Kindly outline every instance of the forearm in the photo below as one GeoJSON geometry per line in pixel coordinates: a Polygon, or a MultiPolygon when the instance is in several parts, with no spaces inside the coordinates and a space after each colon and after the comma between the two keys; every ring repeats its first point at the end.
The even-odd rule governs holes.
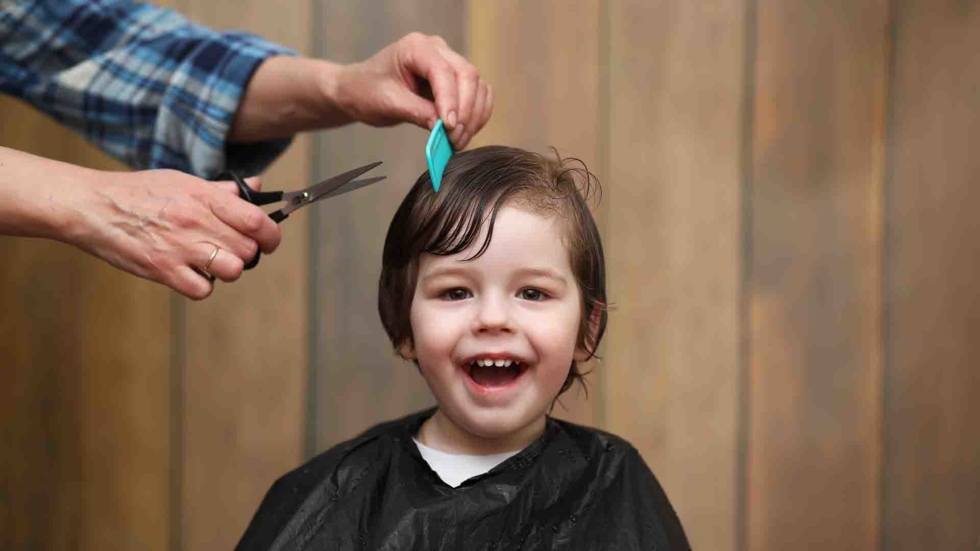
{"type": "Polygon", "coordinates": [[[337,127],[352,122],[351,118],[342,111],[338,103],[337,85],[344,70],[343,66],[328,61],[284,56],[277,56],[264,61],[256,71],[247,87],[241,104],[232,123],[228,141],[234,143],[248,143],[289,137],[299,132],[337,127]]]}
{"type": "Polygon", "coordinates": [[[18,97],[80,132],[108,153],[135,168],[173,168],[209,179],[228,167],[247,174],[259,173],[288,146],[287,140],[263,142],[244,149],[227,147],[226,137],[245,88],[258,66],[271,57],[292,54],[290,50],[245,33],[215,31],[194,23],[173,11],[137,2],[91,2],[76,0],[42,3],[0,2],[0,92],[18,97]]]}
{"type": "Polygon", "coordinates": [[[65,240],[75,217],[72,207],[72,197],[85,192],[96,171],[51,160],[0,146],[0,234],[48,238],[65,240]]]}

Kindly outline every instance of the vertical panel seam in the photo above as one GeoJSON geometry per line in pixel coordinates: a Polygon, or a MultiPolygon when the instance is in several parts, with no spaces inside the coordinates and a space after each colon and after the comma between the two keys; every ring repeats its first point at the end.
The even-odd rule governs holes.
{"type": "MultiPolygon", "coordinates": [[[[611,16],[607,0],[601,0],[599,4],[598,47],[597,57],[598,61],[598,79],[597,126],[598,138],[597,155],[598,171],[606,177],[610,168],[611,148],[611,131],[610,127],[611,105],[610,38],[611,16]]],[[[596,392],[594,409],[596,426],[606,428],[607,418],[606,406],[608,401],[606,394],[609,388],[608,379],[605,369],[599,369],[599,384],[596,392]]],[[[609,216],[604,216],[600,232],[609,237],[608,224],[609,216]]],[[[609,191],[604,190],[599,201],[610,201],[605,196],[609,191]]]]}
{"type": "Polygon", "coordinates": [[[885,107],[885,146],[880,197],[879,231],[881,236],[879,259],[879,287],[880,361],[879,432],[878,485],[879,519],[878,532],[879,548],[884,551],[888,548],[888,488],[886,472],[887,450],[887,420],[889,389],[889,353],[890,333],[889,326],[890,312],[888,267],[891,254],[888,213],[894,200],[890,193],[893,189],[895,136],[894,131],[894,92],[897,75],[897,29],[895,0],[888,0],[886,4],[886,54],[885,107]]]}
{"type": "Polygon", "coordinates": [[[170,547],[171,551],[180,551],[184,548],[183,533],[183,506],[182,508],[184,413],[184,366],[186,359],[186,310],[183,298],[178,293],[172,292],[170,300],[171,307],[170,394],[169,399],[170,409],[169,458],[170,468],[169,509],[170,547]]]}
{"type": "Polygon", "coordinates": [[[736,537],[735,548],[741,551],[748,549],[748,487],[749,481],[748,462],[750,426],[751,342],[750,295],[752,272],[752,196],[755,81],[758,41],[757,15],[758,11],[757,0],[746,0],[743,27],[744,54],[743,59],[743,87],[741,133],[741,154],[742,268],[738,294],[739,300],[740,351],[738,359],[739,378],[738,395],[738,417],[736,466],[736,500],[735,509],[736,537]]]}
{"type": "MultiPolygon", "coordinates": [[[[318,382],[317,373],[317,366],[319,362],[317,341],[318,329],[317,307],[318,301],[317,283],[319,274],[318,256],[320,227],[320,209],[309,209],[309,227],[308,252],[309,264],[307,282],[307,293],[308,299],[305,304],[307,324],[307,362],[306,391],[304,413],[304,447],[303,454],[304,462],[316,454],[317,444],[316,399],[318,382]]],[[[310,42],[311,54],[317,58],[324,58],[325,42],[319,26],[322,22],[321,2],[317,0],[308,0],[310,4],[310,42]]],[[[321,133],[313,133],[307,157],[309,173],[313,176],[310,181],[322,181],[322,171],[317,160],[317,153],[323,146],[321,133]]]]}
{"type": "MultiPolygon", "coordinates": [[[[183,512],[184,440],[184,368],[186,361],[186,306],[181,295],[174,292],[171,296],[171,332],[170,397],[170,502],[169,507],[170,519],[170,550],[175,551],[182,551],[184,547],[183,512]]],[[[186,1],[176,0],[174,8],[181,13],[188,13],[186,1]]]]}

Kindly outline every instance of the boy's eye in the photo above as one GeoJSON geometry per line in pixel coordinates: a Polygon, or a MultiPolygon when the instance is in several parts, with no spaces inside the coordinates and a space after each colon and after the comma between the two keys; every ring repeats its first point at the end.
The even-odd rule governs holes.
{"type": "Polygon", "coordinates": [[[463,300],[470,297],[470,294],[468,290],[463,288],[455,288],[444,291],[440,297],[446,300],[454,301],[463,300]]]}
{"type": "Polygon", "coordinates": [[[520,291],[521,298],[526,300],[533,301],[541,301],[548,297],[544,292],[537,289],[527,288],[520,291]]]}

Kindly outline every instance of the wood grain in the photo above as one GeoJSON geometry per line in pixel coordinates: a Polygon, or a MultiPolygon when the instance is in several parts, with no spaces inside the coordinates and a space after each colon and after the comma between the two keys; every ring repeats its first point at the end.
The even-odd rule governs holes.
{"type": "MultiPolygon", "coordinates": [[[[503,144],[551,155],[550,147],[555,147],[561,156],[579,158],[594,173],[599,171],[601,129],[599,125],[601,4],[599,0],[551,1],[530,3],[511,0],[500,2],[471,1],[469,5],[469,49],[471,62],[480,69],[482,77],[493,86],[495,101],[494,112],[489,124],[473,141],[471,147],[492,144],[503,144]]],[[[598,406],[602,392],[601,377],[596,372],[588,377],[588,399],[580,384],[568,391],[555,406],[553,413],[557,417],[588,425],[597,425],[598,406]]],[[[597,369],[597,362],[592,362],[579,367],[584,371],[597,369]]]]}
{"type": "Polygon", "coordinates": [[[895,39],[889,188],[887,196],[886,289],[886,348],[887,368],[885,390],[883,540],[886,549],[980,549],[980,401],[980,340],[980,280],[976,279],[980,266],[980,189],[977,185],[980,172],[980,113],[977,102],[980,85],[980,12],[975,5],[947,0],[932,2],[895,1],[892,35],[895,39]]]}
{"type": "Polygon", "coordinates": [[[605,386],[605,428],[628,438],[639,450],[662,482],[695,549],[735,549],[737,545],[738,479],[740,284],[742,271],[741,186],[740,160],[745,44],[743,2],[657,2],[611,2],[609,9],[608,83],[606,193],[609,208],[605,229],[612,310],[605,360],[601,365],[605,386]]]}
{"type": "MultiPolygon", "coordinates": [[[[275,479],[302,462],[309,341],[307,325],[309,290],[309,213],[300,211],[282,225],[283,237],[280,247],[233,285],[218,284],[211,298],[199,303],[178,298],[179,314],[183,316],[179,371],[182,438],[178,486],[181,522],[175,529],[176,548],[187,549],[230,549],[237,543],[263,496],[275,479]]],[[[241,1],[192,2],[181,0],[177,8],[196,21],[222,30],[235,29],[252,33],[307,54],[312,46],[309,2],[290,3],[288,10],[277,4],[257,0],[241,1]]],[[[301,136],[263,176],[264,189],[291,190],[311,185],[309,137],[301,136]]]]}
{"type": "Polygon", "coordinates": [[[747,499],[747,546],[751,549],[790,549],[801,545],[839,549],[876,549],[879,533],[881,341],[881,206],[887,63],[887,6],[884,1],[850,2],[764,1],[758,3],[757,38],[749,216],[749,347],[751,371],[747,499]]]}
{"type": "MultiPolygon", "coordinates": [[[[963,1],[626,0],[302,2],[298,3],[159,1],[205,24],[254,32],[293,48],[343,62],[360,61],[412,30],[441,35],[477,65],[496,91],[495,115],[473,146],[498,142],[581,157],[599,176],[605,193],[597,214],[606,249],[612,316],[588,400],[570,395],[555,415],[616,432],[635,444],[663,483],[695,549],[980,549],[980,417],[978,248],[978,167],[980,10],[963,1]]],[[[379,158],[388,181],[291,216],[279,251],[234,285],[220,285],[209,301],[194,304],[60,243],[0,236],[0,549],[208,549],[233,547],[270,483],[303,459],[372,425],[434,403],[415,366],[395,358],[378,320],[375,300],[382,244],[392,213],[424,167],[425,131],[409,126],[381,129],[352,125],[298,141],[264,178],[265,189],[291,189],[379,158]]],[[[93,147],[15,100],[0,98],[0,145],[97,168],[122,170],[93,147]]]]}
{"type": "MultiPolygon", "coordinates": [[[[389,177],[385,182],[326,202],[314,215],[313,252],[313,359],[313,403],[308,453],[315,453],[360,433],[376,423],[434,404],[425,383],[413,364],[397,359],[377,316],[377,284],[384,238],[393,213],[417,177],[426,170],[424,153],[427,131],[407,125],[386,129],[355,125],[323,134],[315,147],[315,174],[323,178],[380,159],[385,163],[371,173],[389,177]]],[[[453,49],[465,54],[465,8],[458,3],[449,1],[388,1],[365,3],[322,2],[317,26],[323,34],[319,54],[339,62],[355,62],[369,57],[388,44],[413,31],[442,35],[453,49]]]]}
{"type": "MultiPolygon", "coordinates": [[[[167,549],[169,521],[169,379],[170,311],[169,290],[122,272],[67,245],[44,240],[0,237],[0,344],[0,537],[0,549],[167,549]]],[[[0,97],[0,145],[93,168],[115,170],[123,168],[80,138],[20,102],[0,97]]]]}

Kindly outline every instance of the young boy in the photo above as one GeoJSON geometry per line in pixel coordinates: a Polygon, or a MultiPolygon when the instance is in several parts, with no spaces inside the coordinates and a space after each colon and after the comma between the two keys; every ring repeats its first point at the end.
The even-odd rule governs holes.
{"type": "Polygon", "coordinates": [[[581,377],[577,364],[594,356],[607,321],[603,252],[599,235],[587,204],[595,178],[584,169],[514,148],[486,147],[456,154],[447,165],[439,193],[434,192],[427,172],[419,178],[392,219],[385,243],[378,301],[382,322],[398,354],[416,363],[439,407],[376,426],[355,439],[338,445],[278,480],[263,501],[237,549],[313,550],[366,549],[470,550],[499,549],[689,549],[685,534],[661,487],[632,445],[610,434],[548,417],[555,399],[581,377]]]}

